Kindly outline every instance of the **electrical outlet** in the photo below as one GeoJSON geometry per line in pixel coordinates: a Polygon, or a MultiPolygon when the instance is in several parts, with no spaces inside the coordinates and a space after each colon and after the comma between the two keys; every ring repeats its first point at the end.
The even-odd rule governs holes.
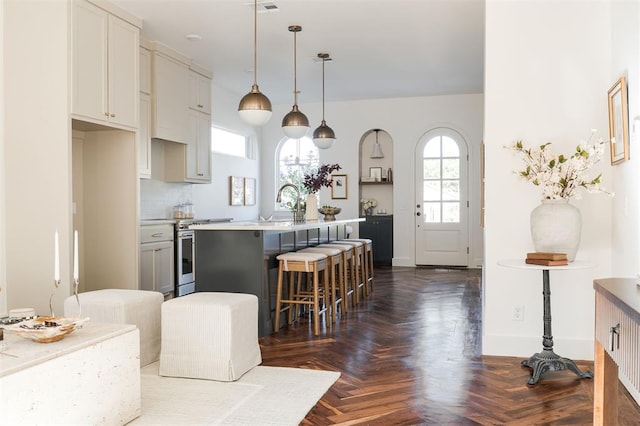
{"type": "Polygon", "coordinates": [[[523,321],[524,317],[524,306],[522,305],[514,305],[512,309],[512,320],[515,321],[523,321]]]}

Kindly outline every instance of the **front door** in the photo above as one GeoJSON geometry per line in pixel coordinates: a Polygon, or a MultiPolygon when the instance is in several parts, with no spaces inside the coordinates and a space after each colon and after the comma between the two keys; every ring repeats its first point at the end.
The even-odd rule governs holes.
{"type": "Polygon", "coordinates": [[[448,128],[439,128],[426,133],[418,143],[416,153],[416,200],[415,217],[416,265],[468,266],[468,160],[467,145],[460,134],[448,128]]]}

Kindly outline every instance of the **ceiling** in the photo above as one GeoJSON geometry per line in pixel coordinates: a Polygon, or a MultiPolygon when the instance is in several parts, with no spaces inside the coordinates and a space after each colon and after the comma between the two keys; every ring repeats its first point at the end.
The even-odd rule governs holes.
{"type": "MultiPolygon", "coordinates": [[[[485,0],[268,0],[260,0],[258,9],[275,6],[278,11],[260,12],[257,19],[258,65],[257,81],[261,91],[275,104],[292,104],[294,81],[294,34],[288,31],[289,25],[301,25],[303,30],[297,34],[297,87],[300,92],[298,102],[301,107],[308,102],[317,102],[322,100],[322,64],[317,59],[317,53],[328,52],[333,60],[325,64],[325,97],[327,102],[334,101],[476,93],[483,93],[484,43],[484,18],[485,0]]],[[[237,94],[239,99],[251,89],[253,74],[254,9],[252,0],[112,0],[118,5],[143,20],[142,36],[149,40],[158,41],[182,53],[201,65],[213,71],[215,84],[237,94]],[[187,34],[197,34],[202,38],[193,42],[186,38],[187,34]]]]}

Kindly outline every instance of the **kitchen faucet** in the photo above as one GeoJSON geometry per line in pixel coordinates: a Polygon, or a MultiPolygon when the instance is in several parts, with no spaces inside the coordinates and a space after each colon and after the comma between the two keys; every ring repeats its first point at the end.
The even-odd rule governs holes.
{"type": "Polygon", "coordinates": [[[303,221],[303,217],[301,209],[301,198],[300,191],[297,186],[291,183],[284,183],[279,189],[277,195],[276,202],[281,203],[282,199],[281,195],[284,189],[288,187],[293,188],[296,192],[296,210],[294,213],[294,222],[299,222],[303,221]]]}

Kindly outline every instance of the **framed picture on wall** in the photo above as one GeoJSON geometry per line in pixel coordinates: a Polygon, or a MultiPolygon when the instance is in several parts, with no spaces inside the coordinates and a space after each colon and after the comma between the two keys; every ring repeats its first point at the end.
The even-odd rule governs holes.
{"type": "Polygon", "coordinates": [[[371,167],[369,168],[370,172],[370,178],[371,178],[376,182],[380,182],[382,177],[382,167],[371,167]]]}
{"type": "Polygon", "coordinates": [[[244,201],[244,177],[238,177],[230,176],[230,205],[235,206],[239,205],[243,205],[244,201]]]}
{"type": "Polygon", "coordinates": [[[256,205],[256,178],[244,178],[244,205],[256,205]]]}
{"type": "Polygon", "coordinates": [[[341,175],[331,175],[331,199],[347,199],[347,175],[341,175]]]}
{"type": "Polygon", "coordinates": [[[611,159],[611,164],[614,165],[629,159],[629,142],[628,119],[628,106],[626,80],[623,75],[608,91],[609,130],[611,159]]]}

